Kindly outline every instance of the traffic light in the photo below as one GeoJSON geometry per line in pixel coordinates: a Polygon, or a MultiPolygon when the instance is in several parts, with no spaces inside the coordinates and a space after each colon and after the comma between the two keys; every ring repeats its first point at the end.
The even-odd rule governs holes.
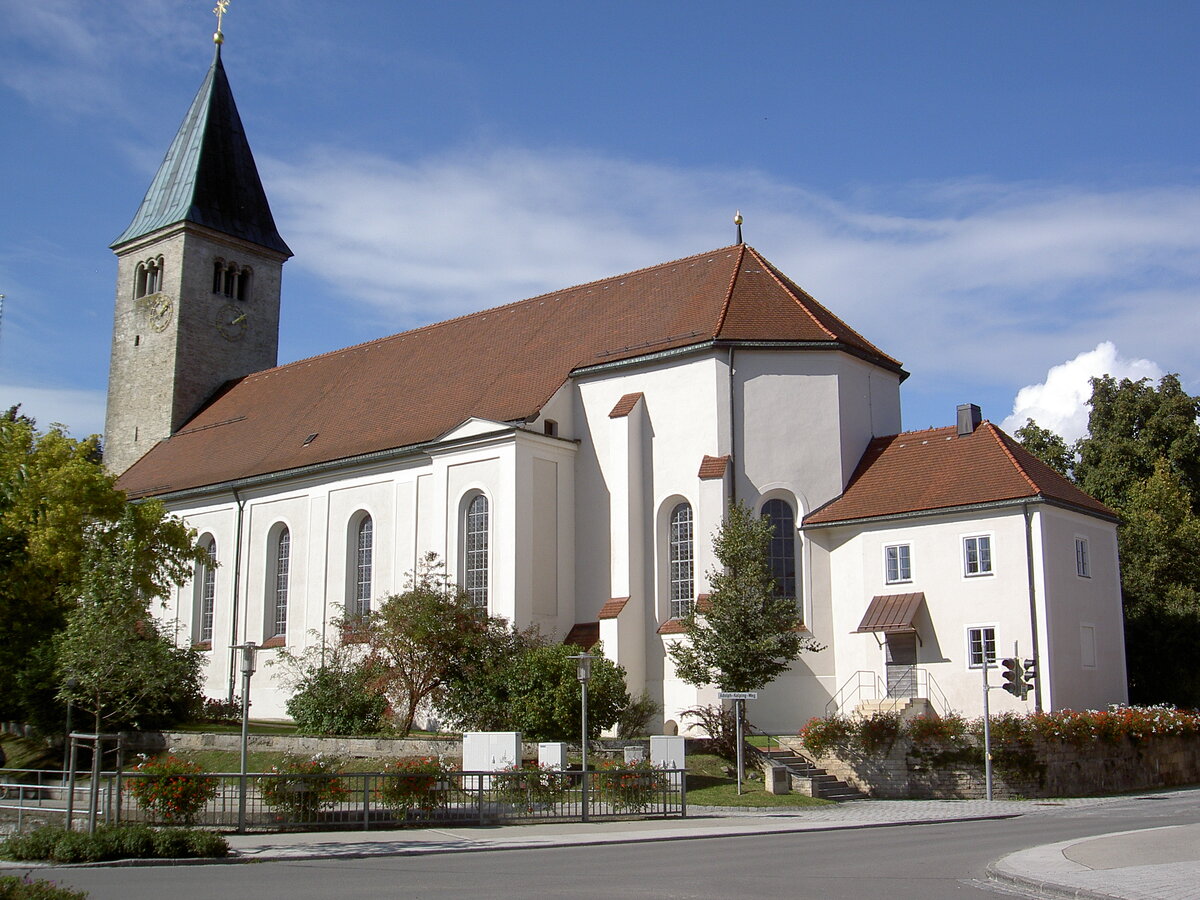
{"type": "Polygon", "coordinates": [[[1001,660],[1002,673],[1004,682],[1002,686],[1004,690],[1017,697],[1023,698],[1027,692],[1028,686],[1024,678],[1024,670],[1020,659],[1014,657],[1001,660]]]}
{"type": "Polygon", "coordinates": [[[1025,688],[1026,693],[1034,687],[1038,677],[1037,666],[1037,660],[1034,658],[1028,658],[1023,661],[1025,688]]]}

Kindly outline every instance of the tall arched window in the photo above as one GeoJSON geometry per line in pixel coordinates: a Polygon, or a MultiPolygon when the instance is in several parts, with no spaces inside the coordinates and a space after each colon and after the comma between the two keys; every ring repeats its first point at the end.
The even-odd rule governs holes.
{"type": "Polygon", "coordinates": [[[363,620],[370,615],[373,584],[373,522],[370,515],[364,515],[358,525],[355,562],[355,591],[353,609],[354,616],[363,620]]]}
{"type": "Polygon", "coordinates": [[[796,569],[795,518],[791,506],[783,499],[771,499],[762,506],[762,517],[772,525],[773,532],[769,547],[769,555],[768,560],[771,573],[775,580],[775,596],[793,599],[797,598],[796,569]]]}
{"type": "Polygon", "coordinates": [[[285,526],[279,533],[275,547],[273,613],[271,621],[272,637],[285,637],[287,628],[290,562],[290,532],[285,526]]]}
{"type": "Polygon", "coordinates": [[[479,493],[471,500],[466,509],[464,525],[464,586],[472,605],[479,609],[486,610],[488,602],[489,548],[489,509],[487,497],[479,493]]]}
{"type": "Polygon", "coordinates": [[[198,642],[211,644],[213,637],[213,624],[215,604],[216,547],[215,539],[210,538],[204,548],[206,557],[199,567],[200,604],[197,633],[198,642]]]}
{"type": "Polygon", "coordinates": [[[684,616],[691,610],[694,597],[693,522],[691,506],[685,502],[677,505],[671,512],[669,527],[670,616],[675,619],[684,616]]]}

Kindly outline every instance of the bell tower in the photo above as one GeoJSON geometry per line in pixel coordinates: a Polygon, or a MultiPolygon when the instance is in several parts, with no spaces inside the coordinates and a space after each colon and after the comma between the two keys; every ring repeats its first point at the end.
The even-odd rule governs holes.
{"type": "Polygon", "coordinates": [[[111,246],[118,259],[114,324],[108,390],[104,450],[106,466],[116,475],[123,472],[160,441],[178,431],[228,381],[277,365],[282,265],[293,254],[278,233],[221,61],[222,33],[217,30],[213,62],[132,222],[111,246]]]}

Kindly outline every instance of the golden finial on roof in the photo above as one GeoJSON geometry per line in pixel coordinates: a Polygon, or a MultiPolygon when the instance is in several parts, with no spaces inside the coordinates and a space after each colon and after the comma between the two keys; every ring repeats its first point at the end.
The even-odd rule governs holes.
{"type": "Polygon", "coordinates": [[[217,18],[217,29],[213,36],[214,43],[219,45],[223,43],[224,39],[221,29],[223,16],[226,12],[228,8],[230,0],[217,0],[216,5],[213,11],[217,18]]]}
{"type": "Polygon", "coordinates": [[[736,242],[739,245],[743,243],[742,230],[743,217],[739,210],[737,210],[733,219],[734,223],[737,227],[736,242]]]}

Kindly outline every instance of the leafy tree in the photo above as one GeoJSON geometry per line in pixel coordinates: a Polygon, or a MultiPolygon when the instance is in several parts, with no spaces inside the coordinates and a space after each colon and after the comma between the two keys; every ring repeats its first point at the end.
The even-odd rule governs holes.
{"type": "Polygon", "coordinates": [[[421,704],[438,700],[459,659],[466,654],[475,637],[487,629],[486,621],[471,604],[465,592],[451,582],[436,554],[430,552],[423,559],[404,592],[387,596],[367,620],[355,626],[380,666],[379,682],[398,716],[397,727],[406,734],[411,729],[421,704]]]}
{"type": "Polygon", "coordinates": [[[103,727],[158,725],[185,718],[200,702],[200,656],[195,650],[177,648],[148,611],[151,602],[167,598],[172,584],[184,581],[205,556],[191,532],[180,520],[167,516],[161,504],[124,505],[114,523],[93,523],[85,529],[80,578],[72,588],[75,602],[56,641],[61,700],[72,700],[91,713],[97,730],[103,727]]]}
{"type": "MultiPolygon", "coordinates": [[[[493,618],[485,631],[477,634],[461,664],[455,668],[437,708],[456,729],[481,731],[518,730],[528,741],[577,740],[581,732],[581,689],[577,679],[575,662],[567,658],[586,651],[577,646],[551,643],[534,628],[523,631],[510,627],[503,619],[493,618]]],[[[588,731],[592,738],[615,725],[631,704],[625,685],[625,670],[593,649],[594,659],[588,693],[588,731]]]]}
{"type": "Polygon", "coordinates": [[[130,508],[102,465],[99,437],[73,440],[60,425],[43,432],[15,406],[0,416],[0,718],[18,718],[52,728],[62,720],[54,680],[55,635],[65,628],[68,616],[86,596],[97,603],[120,597],[137,598],[143,609],[152,599],[166,596],[170,583],[189,577],[197,549],[189,529],[153,501],[130,508]]]}
{"type": "Polygon", "coordinates": [[[267,665],[282,665],[284,670],[280,680],[294,691],[286,706],[288,713],[302,732],[319,735],[357,735],[377,733],[383,729],[388,705],[379,684],[380,666],[372,656],[361,657],[356,644],[316,644],[295,655],[285,648],[267,665]]]}
{"type": "MultiPolygon", "coordinates": [[[[581,686],[577,679],[575,661],[567,657],[585,652],[576,645],[544,644],[530,648],[513,660],[510,672],[512,683],[509,696],[509,726],[531,741],[562,741],[575,739],[581,732],[581,686]]],[[[629,702],[623,668],[599,654],[593,649],[594,658],[588,689],[588,737],[594,739],[604,730],[612,727],[629,702]]]]}
{"type": "Polygon", "coordinates": [[[704,610],[693,608],[682,621],[689,640],[668,648],[679,678],[696,686],[715,684],[722,690],[749,691],[761,688],[783,673],[802,652],[823,649],[809,634],[802,632],[800,614],[794,599],[779,595],[768,562],[768,550],[773,528],[768,520],[756,516],[741,502],[731,507],[726,520],[714,539],[714,550],[721,567],[710,573],[711,594],[704,610]]]}
{"type": "Polygon", "coordinates": [[[517,687],[512,672],[514,662],[532,649],[546,645],[548,640],[535,628],[521,630],[511,626],[503,619],[494,616],[466,647],[448,676],[446,685],[438,702],[438,712],[452,726],[464,731],[499,731],[512,729],[511,705],[517,687]]]}
{"type": "Polygon", "coordinates": [[[1196,425],[1200,410],[1200,397],[1192,397],[1182,390],[1178,375],[1163,376],[1157,388],[1147,379],[1118,381],[1110,376],[1093,379],[1089,433],[1078,445],[1079,459],[1074,471],[1078,485],[1089,494],[1117,510],[1125,510],[1132,488],[1152,477],[1159,459],[1165,459],[1178,481],[1195,503],[1200,495],[1200,428],[1196,425]]]}
{"type": "Polygon", "coordinates": [[[1074,460],[1074,452],[1060,435],[1039,425],[1032,419],[1027,419],[1026,424],[1016,430],[1014,435],[1023,447],[1066,478],[1070,478],[1074,460]]]}
{"type": "Polygon", "coordinates": [[[1200,519],[1193,509],[1193,502],[1166,460],[1160,460],[1152,477],[1131,487],[1119,533],[1121,557],[1127,652],[1131,698],[1136,702],[1170,702],[1189,707],[1200,706],[1200,671],[1190,662],[1200,638],[1200,519]]]}

